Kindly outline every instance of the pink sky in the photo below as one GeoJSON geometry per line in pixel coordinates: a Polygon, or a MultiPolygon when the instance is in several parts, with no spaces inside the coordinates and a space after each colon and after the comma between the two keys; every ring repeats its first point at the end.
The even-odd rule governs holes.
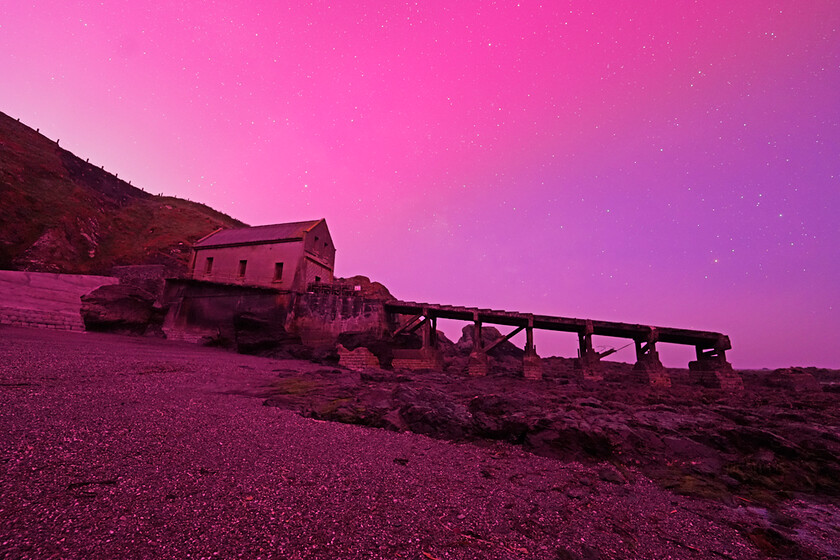
{"type": "MultiPolygon", "coordinates": [[[[722,331],[733,339],[729,360],[737,367],[840,366],[840,17],[835,0],[707,2],[543,2],[250,2],[119,2],[16,1],[0,3],[0,108],[85,158],[149,191],[199,200],[253,225],[326,217],[338,249],[337,275],[364,274],[385,284],[401,299],[722,331]]],[[[575,336],[537,332],[539,353],[574,355],[575,336]]],[[[694,349],[661,346],[665,365],[684,366],[694,349]]],[[[630,347],[615,358],[634,361],[630,347]]],[[[622,345],[621,340],[601,339],[595,344],[622,345]]]]}

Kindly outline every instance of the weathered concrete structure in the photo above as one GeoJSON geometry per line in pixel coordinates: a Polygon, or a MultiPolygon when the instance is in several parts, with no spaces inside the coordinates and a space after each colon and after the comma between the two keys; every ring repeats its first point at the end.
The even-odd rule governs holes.
{"type": "Polygon", "coordinates": [[[217,283],[264,287],[287,291],[304,292],[311,283],[331,283],[334,276],[335,249],[325,219],[312,221],[278,224],[245,228],[218,230],[195,243],[190,275],[194,279],[217,283]]]}

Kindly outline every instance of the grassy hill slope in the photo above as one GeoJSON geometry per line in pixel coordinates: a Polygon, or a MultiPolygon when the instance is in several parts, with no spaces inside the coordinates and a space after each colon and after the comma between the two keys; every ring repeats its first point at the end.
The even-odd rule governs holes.
{"type": "Polygon", "coordinates": [[[154,196],[77,157],[46,137],[0,112],[0,262],[1,269],[97,274],[108,274],[113,266],[132,264],[164,264],[172,274],[184,271],[188,263],[191,243],[220,227],[241,227],[245,224],[201,204],[170,197],[154,196]]]}

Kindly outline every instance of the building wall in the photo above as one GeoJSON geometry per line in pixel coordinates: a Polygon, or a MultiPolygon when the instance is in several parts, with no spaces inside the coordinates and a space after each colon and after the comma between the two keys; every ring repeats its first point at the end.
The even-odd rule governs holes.
{"type": "Polygon", "coordinates": [[[305,251],[316,260],[331,270],[334,270],[335,257],[336,251],[325,222],[320,222],[305,235],[304,242],[305,251]]]}
{"type": "Polygon", "coordinates": [[[303,241],[200,249],[196,250],[193,278],[213,282],[271,287],[283,290],[299,290],[304,278],[299,274],[303,257],[303,241]],[[275,264],[283,262],[283,272],[279,282],[274,280],[275,264]],[[247,261],[244,277],[240,277],[238,273],[241,259],[247,261]],[[213,264],[209,275],[206,271],[207,258],[213,258],[213,264]]]}

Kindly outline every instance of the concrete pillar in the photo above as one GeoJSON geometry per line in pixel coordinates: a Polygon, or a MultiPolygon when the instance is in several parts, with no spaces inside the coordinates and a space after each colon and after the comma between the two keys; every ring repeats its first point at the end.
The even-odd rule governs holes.
{"type": "Polygon", "coordinates": [[[600,367],[600,356],[594,349],[592,343],[592,337],[594,330],[591,320],[587,320],[583,332],[578,332],[579,344],[579,354],[578,358],[575,362],[575,368],[581,370],[584,380],[598,381],[603,380],[603,374],[600,367]]]}
{"type": "Polygon", "coordinates": [[[665,369],[660,360],[656,350],[657,334],[655,329],[651,328],[646,340],[635,339],[637,361],[634,365],[634,379],[639,382],[656,387],[671,387],[671,381],[670,376],[665,369]]]}
{"type": "Polygon", "coordinates": [[[724,348],[720,347],[709,349],[697,345],[696,350],[696,360],[689,363],[690,377],[691,383],[710,388],[733,392],[739,392],[744,390],[744,384],[741,375],[734,371],[730,363],[726,361],[724,348]]]}
{"type": "Polygon", "coordinates": [[[525,354],[523,358],[523,377],[532,380],[540,380],[543,376],[543,364],[541,359],[537,354],[533,339],[533,323],[529,320],[529,325],[526,329],[526,339],[525,354]]]}

